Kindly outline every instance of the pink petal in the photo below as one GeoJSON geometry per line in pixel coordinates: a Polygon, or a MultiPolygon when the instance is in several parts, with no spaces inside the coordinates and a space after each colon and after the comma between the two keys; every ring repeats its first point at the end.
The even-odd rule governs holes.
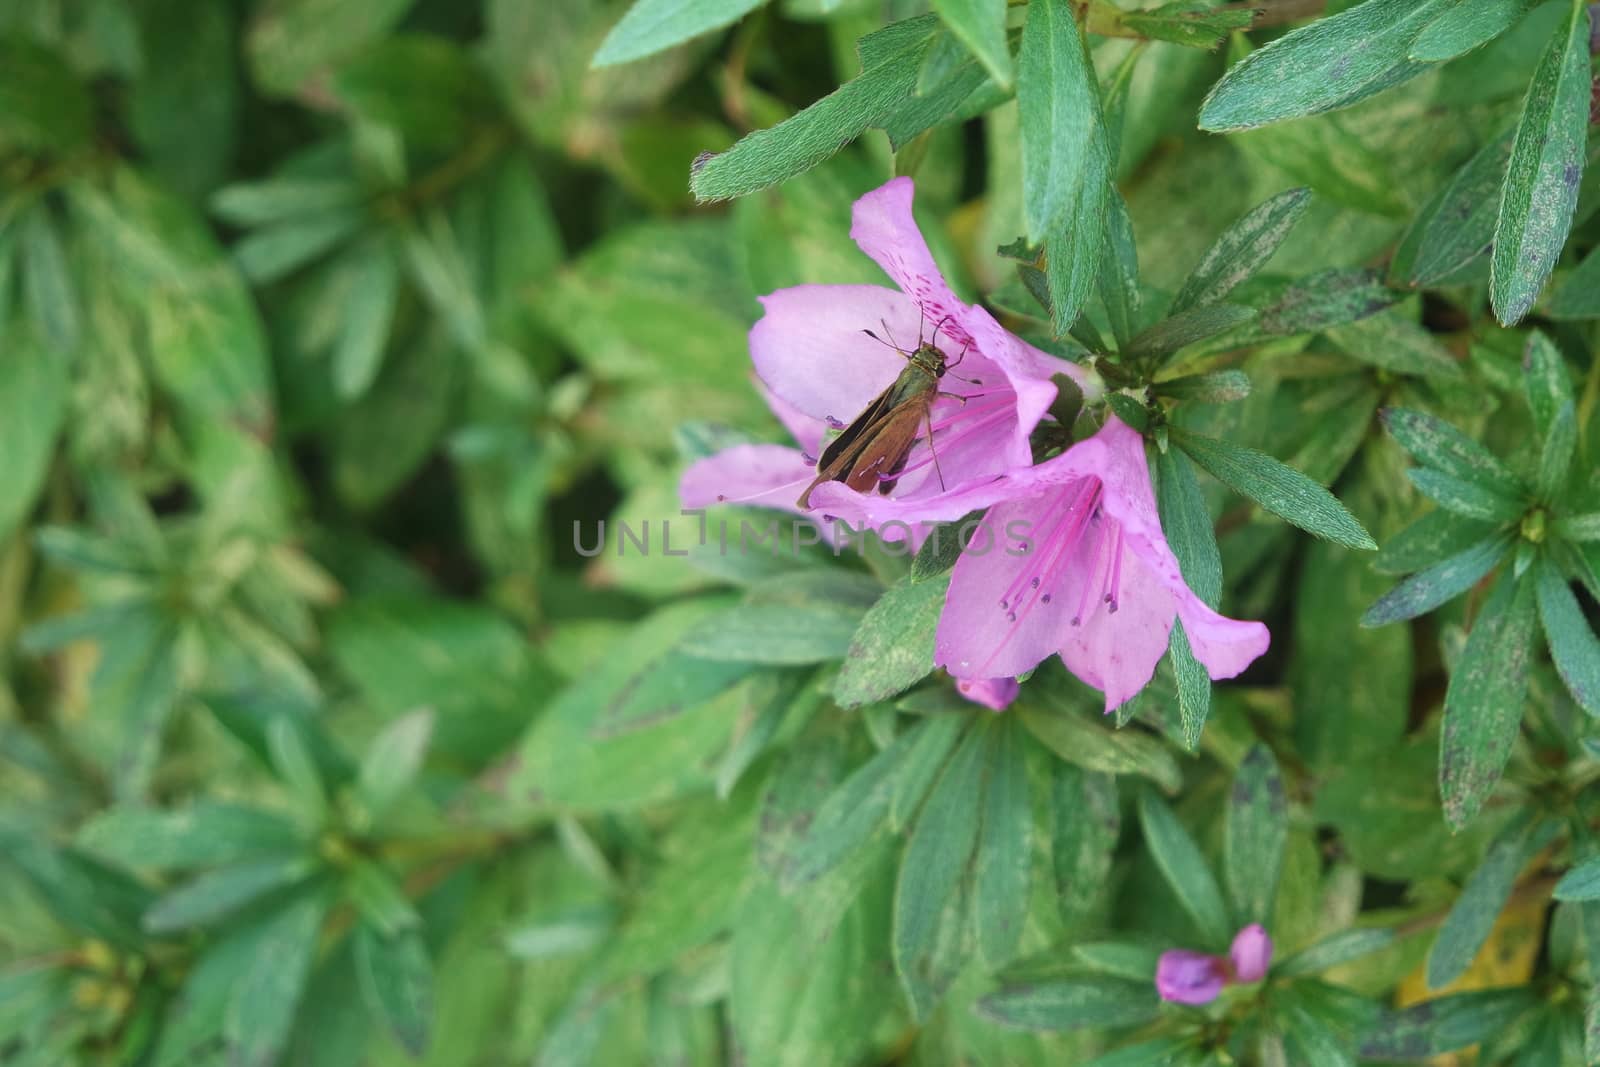
{"type": "Polygon", "coordinates": [[[679,484],[680,501],[685,508],[699,508],[721,503],[769,507],[798,512],[797,499],[815,475],[815,469],[797,449],[767,444],[745,444],[731,447],[694,463],[684,472],[679,484]]]}
{"type": "Polygon", "coordinates": [[[906,296],[884,287],[805,285],[777,291],[760,299],[766,313],[750,330],[749,341],[756,372],[777,398],[803,415],[820,420],[851,421],[896,379],[905,366],[905,357],[861,332],[867,328],[882,337],[885,323],[898,345],[915,345],[920,323],[918,307],[906,296]]]}
{"type": "Polygon", "coordinates": [[[1022,674],[1059,650],[1070,609],[1053,595],[1048,603],[1030,594],[1018,612],[1000,602],[1014,586],[1029,587],[1028,579],[1040,563],[1036,551],[1026,551],[1015,537],[1007,539],[1006,530],[1037,531],[1052,500],[1043,496],[1032,496],[994,506],[988,514],[957,561],[936,632],[935,662],[957,677],[978,680],[1022,674]]]}
{"type": "Polygon", "coordinates": [[[1249,924],[1237,933],[1231,945],[1230,956],[1236,980],[1243,983],[1253,983],[1262,980],[1268,972],[1273,952],[1273,945],[1270,937],[1260,924],[1249,924]]]}
{"type": "Polygon", "coordinates": [[[1014,677],[987,679],[957,679],[956,689],[963,697],[997,712],[1005,710],[1016,698],[1020,691],[1020,686],[1014,677]]]}
{"type": "Polygon", "coordinates": [[[954,296],[932,256],[911,212],[915,186],[909,177],[898,177],[858,199],[854,205],[850,236],[936,324],[948,315],[952,320],[965,305],[954,296]]]}
{"type": "Polygon", "coordinates": [[[1101,477],[1105,486],[1103,506],[1107,514],[1122,524],[1126,548],[1142,565],[1149,580],[1144,587],[1154,596],[1154,586],[1164,587],[1172,598],[1171,608],[1182,620],[1192,650],[1214,680],[1234,677],[1266,651],[1271,637],[1266,627],[1258,622],[1235,620],[1222,616],[1199,599],[1188,586],[1160,526],[1141,435],[1112,417],[1095,437],[1074,447],[1073,452],[1092,441],[1101,443],[1101,477]]]}
{"type": "Polygon", "coordinates": [[[1223,961],[1217,957],[1182,949],[1165,951],[1159,959],[1155,979],[1159,997],[1170,1002],[1194,1005],[1209,1003],[1221,993],[1225,980],[1223,961]]]}
{"type": "Polygon", "coordinates": [[[818,456],[828,427],[823,420],[806,415],[774,394],[758,376],[753,383],[775,416],[786,427],[805,453],[812,457],[818,456]]]}
{"type": "Polygon", "coordinates": [[[1067,628],[1059,647],[1064,664],[1081,680],[1105,693],[1105,711],[1110,712],[1134,696],[1149,682],[1168,647],[1170,630],[1176,611],[1175,598],[1151,573],[1137,556],[1123,547],[1116,610],[1103,599],[1101,591],[1108,586],[1107,575],[1115,563],[1109,556],[1116,537],[1115,523],[1105,523],[1099,536],[1103,546],[1092,546],[1087,539],[1075,562],[1068,593],[1073,602],[1086,604],[1078,625],[1067,628]]]}

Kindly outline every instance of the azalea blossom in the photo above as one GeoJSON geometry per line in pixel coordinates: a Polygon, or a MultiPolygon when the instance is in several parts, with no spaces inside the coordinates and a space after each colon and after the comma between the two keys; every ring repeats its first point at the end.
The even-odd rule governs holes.
{"type": "MultiPolygon", "coordinates": [[[[902,176],[861,197],[854,206],[851,236],[900,288],[865,285],[806,285],[780,290],[760,299],[765,313],[750,332],[751,359],[769,404],[800,446],[741,445],[695,463],[685,474],[679,488],[686,508],[721,502],[752,504],[802,512],[798,500],[817,475],[815,467],[829,430],[841,429],[864,411],[907,367],[907,355],[922,343],[934,343],[947,357],[947,369],[921,432],[902,469],[884,473],[878,492],[859,493],[838,482],[824,482],[811,493],[806,511],[841,520],[858,529],[870,526],[873,501],[892,498],[905,506],[894,517],[912,530],[913,544],[920,542],[919,516],[942,498],[1033,462],[1029,436],[1057,394],[1051,377],[1063,373],[1093,391],[1089,377],[1075,365],[1044,353],[1005,331],[985,309],[960,301],[949,288],[912,216],[913,183],[902,176]]],[[[905,531],[889,528],[882,533],[890,541],[905,537],[905,531]]]]}
{"type": "MultiPolygon", "coordinates": [[[[1206,604],[1187,586],[1160,526],[1142,436],[1112,416],[1098,433],[1045,462],[943,495],[927,518],[953,520],[980,508],[989,508],[981,528],[956,563],[936,637],[935,663],[959,679],[989,679],[1022,674],[1055,653],[1079,679],[1103,692],[1107,712],[1129,700],[1148,683],[1168,645],[1174,619],[1181,619],[1191,650],[1213,679],[1233,678],[1267,650],[1270,637],[1264,624],[1225,618],[1206,604]]],[[[899,501],[873,501],[867,519],[878,524],[909,513],[899,501]]]]}
{"type": "Polygon", "coordinates": [[[1227,957],[1180,949],[1165,951],[1159,959],[1155,979],[1158,994],[1166,1001],[1193,1005],[1205,1004],[1215,999],[1227,984],[1247,984],[1261,981],[1268,972],[1273,950],[1271,938],[1260,924],[1249,924],[1236,934],[1227,957]]]}

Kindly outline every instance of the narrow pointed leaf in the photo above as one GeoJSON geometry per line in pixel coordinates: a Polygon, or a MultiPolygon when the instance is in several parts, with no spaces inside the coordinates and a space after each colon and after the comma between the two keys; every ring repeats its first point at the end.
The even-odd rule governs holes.
{"type": "Polygon", "coordinates": [[[674,0],[637,0],[605,38],[593,59],[591,66],[601,67],[633,61],[682,43],[700,35],[730,25],[762,4],[765,0],[701,0],[687,4],[674,0]]]}
{"type": "Polygon", "coordinates": [[[1549,503],[1560,503],[1578,441],[1576,419],[1573,405],[1570,400],[1561,406],[1548,429],[1543,445],[1536,484],[1539,499],[1549,503]]]}
{"type": "Polygon", "coordinates": [[[1511,27],[1529,7],[1533,0],[1468,0],[1446,10],[1425,27],[1412,44],[1409,54],[1412,59],[1424,62],[1442,62],[1484,45],[1511,27]]]}
{"type": "Polygon", "coordinates": [[[1360,522],[1326,489],[1299,472],[1262,453],[1213,438],[1187,433],[1173,432],[1173,439],[1201,468],[1274,514],[1315,535],[1348,547],[1372,550],[1377,546],[1360,522]]]}
{"type": "Polygon", "coordinates": [[[1559,411],[1574,399],[1567,363],[1562,354],[1543,332],[1536,330],[1529,335],[1524,351],[1523,362],[1524,391],[1534,418],[1536,428],[1541,439],[1548,435],[1559,411]]]}
{"type": "Polygon", "coordinates": [[[1139,815],[1147,847],[1185,910],[1195,922],[1210,948],[1226,945],[1232,931],[1222,896],[1212,872],[1195,842],[1168,806],[1147,787],[1139,795],[1139,815]]]}
{"type": "Polygon", "coordinates": [[[1090,161],[1106,151],[1097,84],[1068,0],[1039,0],[1029,6],[1018,57],[1018,107],[1020,112],[1024,217],[1030,239],[1038,242],[1063,224],[1071,224],[1071,205],[1095,170],[1090,161]]]}
{"type": "Polygon", "coordinates": [[[1474,586],[1498,564],[1510,550],[1512,540],[1508,534],[1484,540],[1405,579],[1372,605],[1362,617],[1361,626],[1376,627],[1422,615],[1453,599],[1474,586]]]}
{"type": "Polygon", "coordinates": [[[1310,189],[1302,187],[1287,190],[1265,201],[1234,222],[1206,252],[1184,283],[1168,312],[1175,316],[1188,309],[1218,302],[1260,270],[1271,257],[1306,210],[1310,199],[1310,189]]]}
{"type": "Polygon", "coordinates": [[[1451,0],[1368,0],[1341,13],[1313,21],[1245,57],[1213,88],[1201,108],[1200,128],[1212,131],[1244,129],[1348,106],[1421,73],[1426,67],[1406,57],[1412,42],[1433,17],[1450,4],[1451,0]]]}
{"type": "Polygon", "coordinates": [[[1496,523],[1510,522],[1520,517],[1525,509],[1522,501],[1476,483],[1429,468],[1411,468],[1405,473],[1418,490],[1441,507],[1467,518],[1496,523]]]}
{"type": "Polygon", "coordinates": [[[1401,408],[1387,408],[1380,413],[1381,420],[1397,442],[1421,464],[1513,497],[1523,491],[1519,478],[1487,449],[1446,422],[1423,412],[1401,408]]]}
{"type": "Polygon", "coordinates": [[[1539,613],[1552,659],[1569,692],[1582,708],[1591,715],[1600,716],[1600,638],[1596,637],[1566,579],[1552,562],[1545,558],[1536,565],[1535,581],[1539,613]]]}
{"type": "Polygon", "coordinates": [[[1520,321],[1532,307],[1557,260],[1570,229],[1584,167],[1590,104],[1591,68],[1588,6],[1574,3],[1568,23],[1552,38],[1531,82],[1517,130],[1501,196],[1491,261],[1491,297],[1497,319],[1506,326],[1520,321]]]}
{"type": "Polygon", "coordinates": [[[1510,895],[1518,874],[1549,835],[1531,826],[1528,819],[1522,818],[1505,828],[1491,845],[1482,862],[1468,880],[1441,928],[1427,961],[1427,984],[1433,990],[1449,984],[1465,972],[1486,940],[1495,921],[1510,895]]]}
{"type": "Polygon", "coordinates": [[[1258,742],[1248,751],[1238,767],[1230,793],[1225,828],[1225,873],[1238,925],[1268,922],[1272,913],[1288,835],[1288,813],[1283,778],[1270,749],[1258,742]]]}
{"type": "Polygon", "coordinates": [[[1012,63],[1006,32],[1006,0],[934,0],[933,7],[954,36],[977,58],[997,86],[1008,90],[1013,82],[1012,63]]]}
{"type": "Polygon", "coordinates": [[[1512,575],[1503,573],[1476,620],[1448,685],[1440,745],[1440,784],[1447,822],[1457,830],[1471,822],[1500,780],[1520,727],[1535,628],[1533,582],[1518,582],[1512,575]]]}

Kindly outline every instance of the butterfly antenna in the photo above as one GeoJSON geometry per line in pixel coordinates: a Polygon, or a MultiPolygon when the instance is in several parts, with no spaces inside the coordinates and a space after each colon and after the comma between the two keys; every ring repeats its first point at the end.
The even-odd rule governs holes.
{"type": "Polygon", "coordinates": [[[880,337],[875,333],[869,329],[862,329],[861,332],[877,342],[893,349],[898,352],[898,347],[880,337]]]}
{"type": "Polygon", "coordinates": [[[885,320],[880,317],[880,324],[883,329],[884,333],[889,339],[891,345],[899,354],[906,355],[905,350],[898,345],[894,340],[885,320]]]}
{"type": "Polygon", "coordinates": [[[937,323],[932,336],[928,342],[930,346],[936,347],[937,337],[944,324],[950,321],[950,316],[947,315],[937,323]]]}

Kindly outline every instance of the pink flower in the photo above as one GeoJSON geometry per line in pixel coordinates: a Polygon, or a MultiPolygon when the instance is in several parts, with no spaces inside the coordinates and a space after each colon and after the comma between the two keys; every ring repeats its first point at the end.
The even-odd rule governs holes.
{"type": "Polygon", "coordinates": [[[1159,959],[1155,979],[1159,996],[1166,1001],[1193,1005],[1205,1004],[1215,999],[1227,984],[1247,984],[1261,981],[1268,973],[1273,947],[1270,937],[1260,924],[1250,924],[1239,931],[1232,942],[1229,958],[1182,949],[1165,951],[1159,959]]]}
{"type": "Polygon", "coordinates": [[[1187,950],[1178,949],[1164,952],[1158,962],[1155,980],[1159,996],[1166,1001],[1194,1005],[1209,1003],[1220,994],[1227,980],[1226,963],[1221,957],[1187,950]]]}
{"type": "Polygon", "coordinates": [[[1264,978],[1268,970],[1273,952],[1273,944],[1265,929],[1259,924],[1250,924],[1238,932],[1230,947],[1230,957],[1236,981],[1247,983],[1257,982],[1264,978]]]}
{"type": "MultiPolygon", "coordinates": [[[[679,489],[687,508],[722,502],[752,503],[792,510],[816,474],[814,466],[828,428],[838,429],[855,419],[906,368],[906,358],[887,342],[909,353],[921,342],[936,342],[950,365],[929,411],[933,449],[925,431],[894,479],[875,492],[859,493],[833,481],[818,486],[809,499],[812,512],[841,519],[857,529],[870,524],[873,502],[892,498],[905,506],[894,517],[912,528],[915,542],[920,513],[954,492],[1032,463],[1029,436],[1056,395],[1051,376],[1064,373],[1083,383],[1086,374],[1072,364],[1043,353],[1005,331],[985,309],[959,301],[947,285],[912,217],[913,182],[902,176],[857,200],[850,236],[899,285],[899,290],[867,285],[807,285],[781,290],[761,299],[766,313],[750,332],[751,356],[770,405],[798,440],[800,450],[748,444],[699,461],[688,470],[679,489]]],[[[883,535],[895,541],[906,535],[890,529],[883,535]]]]}
{"type": "MultiPolygon", "coordinates": [[[[1104,692],[1106,712],[1120,706],[1146,686],[1167,646],[1174,618],[1181,618],[1192,651],[1214,680],[1235,677],[1266,650],[1270,636],[1264,624],[1224,618],[1189,589],[1160,527],[1141,435],[1111,416],[1099,432],[1046,462],[944,495],[925,518],[950,520],[989,506],[983,524],[957,562],[937,632],[935,661],[958,678],[984,679],[1022,674],[1055,653],[1079,679],[1104,692]]],[[[881,522],[901,515],[899,501],[884,501],[869,509],[871,520],[881,522]]]]}
{"type": "Polygon", "coordinates": [[[1002,711],[1014,701],[1019,693],[1021,687],[1014,677],[987,679],[957,679],[956,690],[967,699],[996,711],[1002,711]]]}

